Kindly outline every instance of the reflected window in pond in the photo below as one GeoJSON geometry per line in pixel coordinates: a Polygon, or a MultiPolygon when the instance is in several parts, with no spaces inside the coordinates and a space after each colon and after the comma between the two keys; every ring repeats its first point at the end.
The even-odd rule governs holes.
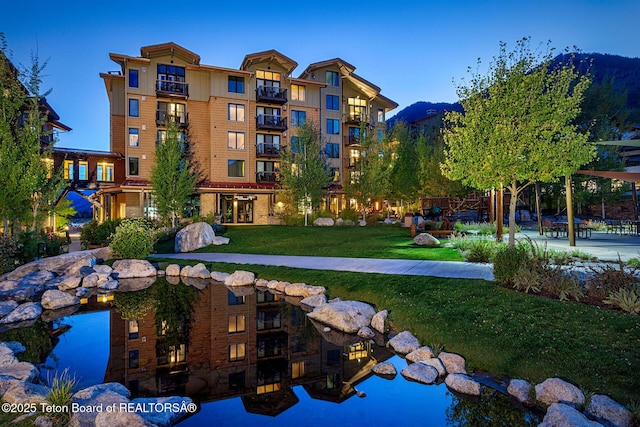
{"type": "Polygon", "coordinates": [[[229,315],[228,331],[229,333],[233,333],[244,332],[245,330],[245,316],[243,315],[231,315],[230,317],[229,315]]]}
{"type": "Polygon", "coordinates": [[[298,353],[306,351],[306,340],[304,337],[296,336],[292,338],[292,343],[291,352],[294,353],[298,353]]]}
{"type": "Polygon", "coordinates": [[[245,371],[241,371],[243,372],[238,372],[230,373],[228,376],[229,390],[236,390],[240,391],[245,389],[246,380],[245,379],[245,371]]]}
{"type": "Polygon", "coordinates": [[[334,389],[340,387],[341,387],[341,378],[340,374],[336,373],[332,374],[328,374],[326,378],[326,388],[329,389],[334,389]]]}
{"type": "Polygon", "coordinates": [[[229,306],[238,305],[242,305],[246,303],[246,297],[244,296],[237,296],[230,290],[228,290],[228,304],[229,306]]]}
{"type": "Polygon", "coordinates": [[[348,360],[352,360],[359,359],[368,357],[368,350],[370,346],[370,343],[360,342],[349,346],[348,360]]]}
{"type": "Polygon", "coordinates": [[[139,367],[139,350],[135,349],[137,350],[130,350],[129,352],[128,365],[130,369],[135,369],[139,367]]]}
{"type": "Polygon", "coordinates": [[[280,296],[267,291],[260,291],[256,292],[256,303],[276,302],[280,300],[280,296]]]}
{"type": "Polygon", "coordinates": [[[235,343],[237,344],[233,344],[229,345],[229,361],[234,362],[232,361],[237,361],[244,360],[245,358],[245,343],[235,343]]]}
{"type": "Polygon", "coordinates": [[[258,339],[257,350],[257,357],[259,358],[279,356],[282,354],[282,350],[281,339],[277,338],[269,337],[269,338],[258,339]]]}
{"type": "Polygon", "coordinates": [[[139,338],[139,324],[138,320],[129,320],[128,323],[128,335],[130,340],[139,338]]]}
{"type": "Polygon", "coordinates": [[[341,353],[340,349],[333,349],[335,350],[331,350],[327,351],[327,365],[330,366],[334,366],[340,364],[340,359],[341,353]]]}
{"type": "Polygon", "coordinates": [[[292,372],[292,379],[294,379],[302,377],[305,375],[305,364],[304,360],[299,362],[292,362],[291,368],[292,372]]]}
{"type": "Polygon", "coordinates": [[[264,310],[257,313],[257,329],[260,331],[264,330],[277,329],[281,327],[280,310],[264,310]]]}

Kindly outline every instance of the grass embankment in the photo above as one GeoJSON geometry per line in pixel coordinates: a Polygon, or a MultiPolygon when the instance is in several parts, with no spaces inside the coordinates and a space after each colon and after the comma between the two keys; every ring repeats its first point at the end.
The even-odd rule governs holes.
{"type": "MultiPolygon", "coordinates": [[[[374,227],[318,227],[262,226],[229,226],[224,236],[230,238],[230,244],[219,246],[210,246],[195,252],[244,253],[278,255],[297,255],[339,257],[428,260],[441,260],[460,261],[464,259],[457,250],[450,248],[417,246],[409,236],[409,230],[394,226],[381,225],[374,227]]],[[[173,253],[173,240],[168,240],[157,245],[156,250],[160,253],[173,253]]]]}
{"type": "Polygon", "coordinates": [[[443,344],[446,350],[462,354],[467,358],[468,367],[500,376],[526,379],[535,384],[549,377],[561,377],[579,386],[587,392],[607,394],[622,403],[640,402],[640,317],[616,312],[569,301],[565,302],[516,292],[482,280],[472,280],[308,270],[279,267],[214,263],[207,266],[213,270],[231,272],[237,269],[246,269],[257,273],[260,277],[325,286],[332,297],[366,301],[374,304],[380,309],[388,309],[394,326],[399,330],[410,330],[424,345],[443,344]]]}

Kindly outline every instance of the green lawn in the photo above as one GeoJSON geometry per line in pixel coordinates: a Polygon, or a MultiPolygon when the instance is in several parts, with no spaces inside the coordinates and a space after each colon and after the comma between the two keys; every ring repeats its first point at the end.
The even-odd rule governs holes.
{"type": "MultiPolygon", "coordinates": [[[[230,238],[229,245],[211,246],[195,252],[243,253],[281,255],[296,255],[398,259],[429,260],[447,260],[460,261],[464,259],[456,249],[438,247],[434,248],[416,246],[409,236],[409,230],[394,226],[381,225],[373,227],[321,227],[263,226],[230,226],[224,236],[230,238]]],[[[173,240],[157,244],[157,253],[173,253],[173,240]]]]}
{"type": "Polygon", "coordinates": [[[422,344],[443,344],[448,351],[460,353],[467,358],[468,367],[498,376],[526,379],[535,384],[549,377],[561,377],[579,386],[587,392],[606,394],[627,405],[640,400],[640,317],[616,312],[569,301],[565,302],[521,293],[481,280],[446,279],[415,276],[386,275],[310,270],[277,267],[216,263],[208,265],[212,270],[232,272],[237,269],[245,269],[256,272],[260,277],[326,286],[331,297],[367,301],[390,311],[390,317],[397,330],[409,330],[419,338],[422,344]]]}

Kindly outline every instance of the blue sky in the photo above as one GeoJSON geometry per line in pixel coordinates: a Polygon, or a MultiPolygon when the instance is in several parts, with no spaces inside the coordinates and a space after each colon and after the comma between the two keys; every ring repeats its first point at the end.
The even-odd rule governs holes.
{"type": "Polygon", "coordinates": [[[296,78],[309,63],[340,57],[356,67],[356,73],[382,88],[382,93],[400,104],[390,115],[417,101],[452,102],[457,101],[453,81],[465,77],[467,68],[475,65],[478,58],[487,63],[497,54],[500,40],[512,46],[522,37],[531,37],[535,45],[550,40],[557,49],[575,45],[584,52],[599,52],[634,57],[640,56],[637,20],[640,15],[640,0],[600,1],[577,0],[520,2],[512,1],[360,1],[306,2],[283,0],[267,2],[206,2],[185,0],[173,3],[113,0],[106,2],[61,0],[54,3],[34,0],[27,3],[6,1],[0,16],[0,31],[4,33],[16,64],[28,65],[31,52],[36,52],[41,59],[49,59],[43,87],[54,89],[47,99],[72,131],[60,136],[57,146],[109,150],[108,98],[99,73],[119,69],[109,58],[109,52],[138,56],[142,46],[173,41],[200,55],[202,64],[238,68],[246,54],[275,48],[300,64],[293,74],[296,78]],[[250,5],[244,11],[239,5],[250,5]]]}

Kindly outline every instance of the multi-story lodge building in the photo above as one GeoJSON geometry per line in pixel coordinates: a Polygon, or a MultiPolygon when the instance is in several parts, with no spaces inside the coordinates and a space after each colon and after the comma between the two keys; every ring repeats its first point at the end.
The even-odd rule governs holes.
{"type": "Polygon", "coordinates": [[[323,148],[334,180],[326,206],[337,213],[349,205],[341,189],[358,154],[358,135],[363,124],[370,133],[381,136],[386,126],[385,117],[397,104],[380,94],[380,88],[354,73],[355,67],[338,58],[309,65],[298,78],[290,76],[298,64],[275,49],[246,55],[239,69],[200,64],[200,56],[174,43],[141,47],[140,57],[110,53],[110,58],[120,65],[120,70],[101,74],[106,86],[110,104],[110,151],[124,154],[126,168],[125,179],[99,191],[101,209],[98,219],[128,217],[155,217],[155,208],[150,186],[150,173],[154,163],[156,142],[165,136],[167,120],[173,121],[188,133],[192,150],[203,174],[190,208],[202,215],[213,213],[220,216],[223,222],[265,224],[278,222],[275,215],[278,198],[278,177],[280,148],[295,140],[298,126],[308,120],[320,125],[323,148]]]}

